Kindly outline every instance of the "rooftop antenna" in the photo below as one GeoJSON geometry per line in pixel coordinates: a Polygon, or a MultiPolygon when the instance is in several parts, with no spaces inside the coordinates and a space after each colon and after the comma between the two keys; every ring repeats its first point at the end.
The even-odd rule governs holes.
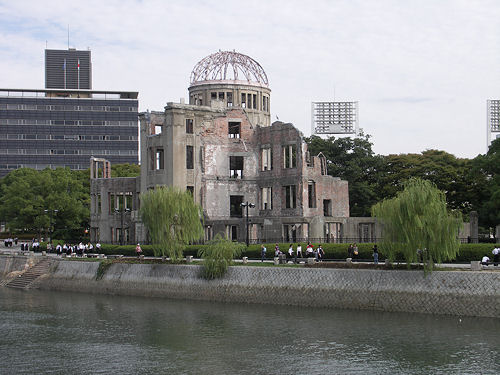
{"type": "Polygon", "coordinates": [[[67,39],[68,51],[70,47],[70,26],[68,23],[67,32],[67,39]]]}
{"type": "Polygon", "coordinates": [[[48,47],[48,41],[46,39],[46,48],[45,49],[49,48],[48,47]]]}

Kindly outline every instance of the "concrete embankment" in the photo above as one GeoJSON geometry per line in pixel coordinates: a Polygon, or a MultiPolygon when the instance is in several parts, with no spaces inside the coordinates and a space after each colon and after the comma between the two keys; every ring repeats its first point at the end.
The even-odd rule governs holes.
{"type": "MultiPolygon", "coordinates": [[[[99,262],[83,262],[58,260],[53,266],[49,275],[40,278],[36,284],[39,289],[83,292],[90,293],[161,297],[215,301],[298,305],[302,306],[413,312],[467,316],[500,317],[500,272],[480,271],[436,271],[426,276],[420,271],[297,268],[237,266],[231,267],[223,279],[207,281],[200,277],[201,266],[187,265],[140,264],[115,263],[99,269],[99,262]]],[[[3,266],[0,258],[0,271],[3,266]]]]}

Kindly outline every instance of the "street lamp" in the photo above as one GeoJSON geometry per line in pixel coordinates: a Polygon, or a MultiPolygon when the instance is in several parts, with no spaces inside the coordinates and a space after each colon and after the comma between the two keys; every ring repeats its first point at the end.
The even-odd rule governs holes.
{"type": "Polygon", "coordinates": [[[56,209],[45,209],[44,212],[49,214],[49,231],[50,235],[48,243],[49,242],[50,244],[52,237],[52,232],[53,232],[52,228],[52,224],[53,220],[52,221],[53,215],[53,214],[55,215],[60,210],[56,209]]]}
{"type": "Polygon", "coordinates": [[[128,208],[122,209],[115,208],[115,213],[121,212],[121,223],[120,234],[121,232],[120,239],[120,245],[123,246],[124,244],[124,216],[125,212],[129,212],[132,211],[128,208]]]}
{"type": "Polygon", "coordinates": [[[248,202],[240,203],[241,207],[246,207],[246,245],[248,248],[249,244],[249,214],[248,209],[250,208],[254,208],[256,204],[250,203],[247,201],[248,202]]]}

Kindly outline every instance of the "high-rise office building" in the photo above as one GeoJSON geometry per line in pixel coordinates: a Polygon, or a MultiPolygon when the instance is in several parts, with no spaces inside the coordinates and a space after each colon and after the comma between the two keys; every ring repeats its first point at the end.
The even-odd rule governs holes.
{"type": "Polygon", "coordinates": [[[55,50],[45,49],[45,89],[67,89],[76,90],[85,89],[89,90],[92,89],[91,50],[78,50],[74,49],[62,50],[55,50]]]}
{"type": "Polygon", "coordinates": [[[125,91],[107,91],[91,90],[91,70],[90,51],[71,50],[45,50],[46,89],[0,89],[0,178],[15,169],[27,167],[39,170],[46,168],[67,167],[78,170],[88,168],[91,156],[98,158],[105,158],[114,163],[138,164],[138,93],[125,91]]]}

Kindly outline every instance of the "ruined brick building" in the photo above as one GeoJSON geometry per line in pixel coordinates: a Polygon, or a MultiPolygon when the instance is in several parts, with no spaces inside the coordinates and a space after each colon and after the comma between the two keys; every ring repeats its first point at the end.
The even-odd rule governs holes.
{"type": "Polygon", "coordinates": [[[113,178],[97,176],[99,160],[92,161],[91,200],[91,240],[116,243],[147,242],[147,235],[139,219],[140,193],[164,185],[174,186],[190,191],[203,209],[206,241],[219,232],[232,240],[246,241],[246,210],[248,209],[250,241],[279,241],[294,242],[298,240],[333,241],[361,236],[369,240],[375,237],[373,220],[358,218],[354,221],[349,218],[348,182],[327,174],[326,161],[323,155],[310,155],[301,133],[291,123],[270,122],[270,90],[265,72],[257,62],[247,56],[234,52],[219,52],[202,59],[193,70],[189,89],[189,103],[167,103],[164,111],[140,113],[139,118],[140,125],[141,175],[137,178],[113,178]]]}

